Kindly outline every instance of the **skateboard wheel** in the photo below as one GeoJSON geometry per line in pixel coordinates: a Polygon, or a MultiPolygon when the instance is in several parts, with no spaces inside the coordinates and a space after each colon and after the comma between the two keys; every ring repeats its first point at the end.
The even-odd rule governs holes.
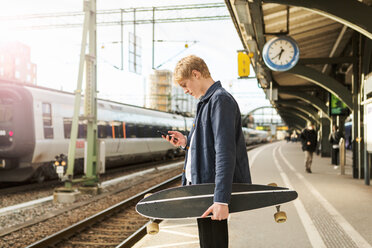
{"type": "Polygon", "coordinates": [[[275,183],[272,183],[268,184],[268,186],[277,187],[277,184],[275,183]]]}
{"type": "Polygon", "coordinates": [[[276,222],[278,223],[282,223],[286,222],[287,218],[286,214],[287,213],[280,211],[276,213],[275,212],[274,217],[276,222]]]}
{"type": "Polygon", "coordinates": [[[144,198],[146,198],[152,195],[152,193],[149,193],[145,194],[144,198]]]}
{"type": "Polygon", "coordinates": [[[159,231],[159,227],[158,223],[152,222],[148,224],[146,228],[147,232],[147,234],[154,235],[158,233],[159,231]]]}

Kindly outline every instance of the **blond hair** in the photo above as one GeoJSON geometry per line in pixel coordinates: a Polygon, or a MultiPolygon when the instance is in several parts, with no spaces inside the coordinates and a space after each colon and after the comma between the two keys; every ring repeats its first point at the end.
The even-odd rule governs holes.
{"type": "Polygon", "coordinates": [[[208,68],[206,64],[203,59],[194,55],[189,55],[189,56],[182,58],[177,64],[174,70],[173,76],[174,82],[180,84],[181,81],[192,78],[191,77],[193,69],[199,72],[200,72],[202,77],[205,78],[210,78],[211,76],[208,68]]]}

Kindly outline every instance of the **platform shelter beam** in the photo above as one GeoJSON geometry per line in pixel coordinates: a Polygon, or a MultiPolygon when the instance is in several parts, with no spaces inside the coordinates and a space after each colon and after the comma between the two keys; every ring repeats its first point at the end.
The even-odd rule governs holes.
{"type": "Polygon", "coordinates": [[[315,69],[302,65],[297,65],[290,70],[288,72],[310,81],[319,86],[330,92],[336,96],[346,104],[351,111],[353,106],[353,101],[352,96],[349,90],[342,84],[332,77],[326,75],[315,69]]]}
{"type": "Polygon", "coordinates": [[[294,108],[299,110],[311,116],[312,116],[313,119],[319,119],[319,116],[317,112],[311,107],[307,105],[300,104],[299,105],[297,101],[293,100],[279,100],[274,103],[277,104],[285,106],[294,108]]]}
{"type": "Polygon", "coordinates": [[[326,0],[328,1],[320,0],[263,0],[263,2],[268,3],[273,3],[294,6],[305,8],[311,11],[327,17],[343,24],[364,35],[370,39],[372,39],[372,27],[371,16],[372,8],[369,6],[359,1],[353,0],[326,0]]]}
{"type": "Polygon", "coordinates": [[[303,121],[304,120],[300,119],[293,118],[287,115],[283,115],[283,120],[287,123],[289,124],[287,125],[289,128],[289,129],[294,127],[299,129],[299,130],[303,129],[304,125],[303,127],[303,121]]]}
{"type": "Polygon", "coordinates": [[[278,110],[278,112],[284,119],[289,120],[287,123],[288,126],[292,126],[291,122],[292,123],[294,123],[300,126],[301,128],[299,129],[302,129],[306,127],[306,120],[297,116],[286,112],[282,110],[278,110]]]}
{"type": "Polygon", "coordinates": [[[318,122],[318,121],[312,118],[312,117],[305,114],[303,112],[293,108],[291,108],[280,106],[282,107],[278,107],[278,109],[281,109],[286,112],[292,114],[301,118],[305,120],[306,122],[310,122],[314,124],[318,122]]]}
{"type": "Polygon", "coordinates": [[[295,97],[302,100],[307,103],[311,105],[320,111],[322,111],[323,115],[329,119],[330,119],[329,115],[328,114],[328,108],[325,104],[325,103],[320,100],[319,98],[315,97],[303,92],[299,91],[292,90],[288,90],[282,87],[280,88],[279,89],[279,94],[287,94],[295,97]]]}

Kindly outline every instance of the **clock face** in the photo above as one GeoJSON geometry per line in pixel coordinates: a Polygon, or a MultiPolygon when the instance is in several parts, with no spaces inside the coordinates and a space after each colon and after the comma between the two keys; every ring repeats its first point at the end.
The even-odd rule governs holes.
{"type": "Polygon", "coordinates": [[[299,56],[299,50],[297,45],[295,41],[289,37],[285,36],[283,37],[278,37],[271,40],[266,43],[263,50],[263,58],[266,65],[271,69],[275,71],[285,71],[290,69],[298,62],[299,56]]]}

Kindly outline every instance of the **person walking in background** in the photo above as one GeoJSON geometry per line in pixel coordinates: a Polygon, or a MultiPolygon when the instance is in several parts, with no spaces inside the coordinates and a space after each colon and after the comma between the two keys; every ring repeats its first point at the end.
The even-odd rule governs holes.
{"type": "Polygon", "coordinates": [[[294,129],[291,135],[291,141],[293,142],[297,142],[298,136],[295,130],[294,129]]]}
{"type": "Polygon", "coordinates": [[[303,130],[300,136],[300,137],[302,144],[302,149],[305,153],[305,164],[306,172],[308,173],[312,173],[311,167],[312,165],[313,154],[316,148],[317,144],[317,134],[312,123],[308,123],[308,124],[307,128],[303,130]]]}
{"type": "Polygon", "coordinates": [[[337,169],[339,164],[339,143],[341,138],[343,138],[343,135],[339,130],[337,126],[338,125],[333,125],[332,129],[332,133],[330,135],[329,140],[331,144],[332,148],[331,157],[331,161],[334,166],[334,169],[337,169]]]}
{"type": "Polygon", "coordinates": [[[182,87],[185,93],[191,95],[200,100],[197,106],[196,116],[193,125],[187,138],[181,133],[176,131],[168,131],[169,135],[163,137],[176,146],[180,146],[186,150],[185,166],[183,171],[182,182],[183,186],[207,183],[215,183],[214,202],[197,221],[199,234],[200,246],[204,248],[228,248],[228,225],[227,220],[229,213],[229,202],[231,197],[232,183],[251,183],[251,177],[244,137],[242,132],[241,115],[238,104],[232,96],[222,87],[220,82],[212,79],[208,68],[204,60],[191,54],[178,62],[174,71],[174,81],[182,87]]]}

